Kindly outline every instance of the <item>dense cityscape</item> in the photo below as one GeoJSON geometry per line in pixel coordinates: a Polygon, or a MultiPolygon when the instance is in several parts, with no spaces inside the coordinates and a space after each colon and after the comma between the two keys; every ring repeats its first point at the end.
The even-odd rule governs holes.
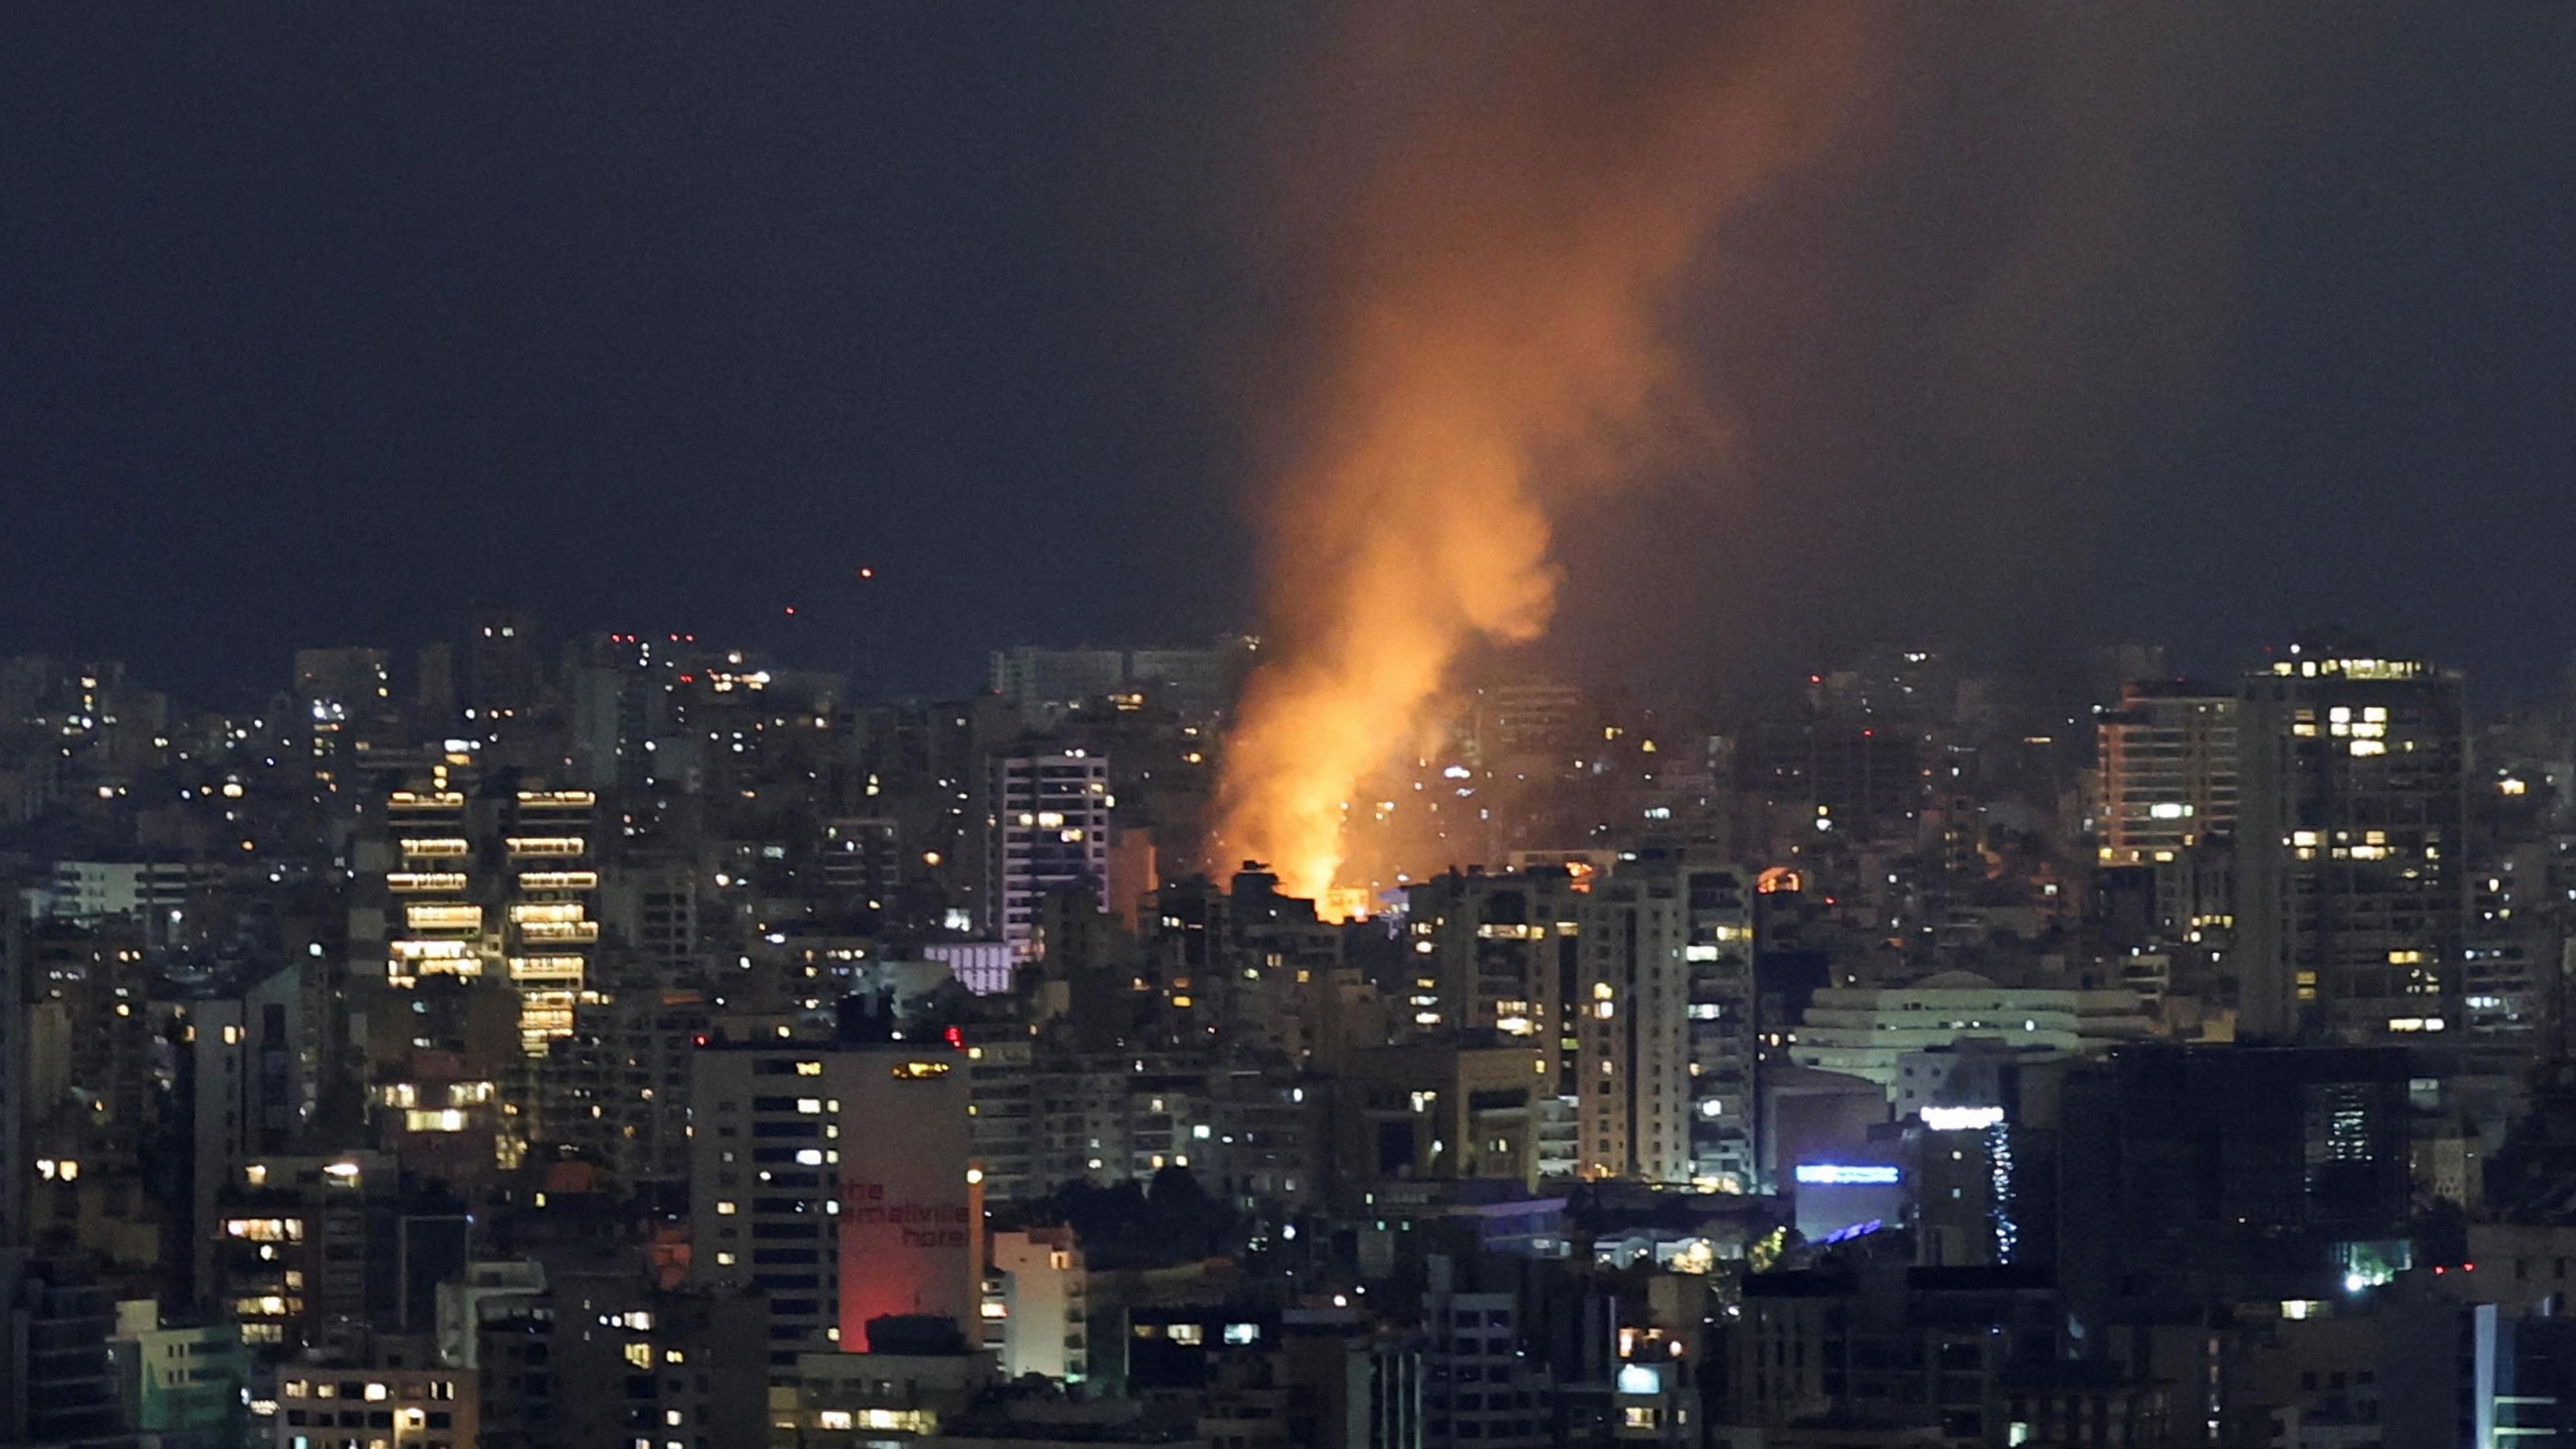
{"type": "Polygon", "coordinates": [[[202,709],[111,660],[0,660],[6,865],[7,1442],[49,1445],[1290,1445],[2438,1444],[2558,1430],[2576,1206],[2565,1022],[2571,714],[2478,715],[2442,665],[2323,636],[2261,651],[2238,677],[2185,683],[2147,646],[2099,650],[2083,697],[2049,698],[1920,646],[1832,662],[1759,718],[1694,719],[1519,676],[1458,692],[1434,749],[1350,810],[1355,847],[1437,864],[1306,900],[1212,838],[1230,718],[1259,646],[1002,650],[971,697],[907,701],[690,635],[559,634],[518,613],[482,611],[426,648],[296,648],[246,708],[202,709]]]}
{"type": "Polygon", "coordinates": [[[0,5],[0,1331],[0,1449],[2518,1449],[2576,1442],[2576,504],[2576,6],[1741,0],[360,4],[0,5]]]}

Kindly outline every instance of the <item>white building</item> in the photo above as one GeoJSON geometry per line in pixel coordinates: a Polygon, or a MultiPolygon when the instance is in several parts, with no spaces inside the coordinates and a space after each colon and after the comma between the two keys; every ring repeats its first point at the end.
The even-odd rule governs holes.
{"type": "Polygon", "coordinates": [[[1903,1059],[1909,1054],[1939,1051],[1973,1039],[1992,1039],[2012,1051],[2032,1054],[2099,1053],[2120,1042],[2153,1034],[2136,992],[2119,989],[2007,988],[1972,972],[1950,970],[1903,988],[1829,988],[1816,992],[1788,1051],[1796,1064],[1868,1079],[1881,1085],[1898,1102],[1904,1091],[1903,1059]]]}
{"type": "Polygon", "coordinates": [[[175,861],[64,861],[56,861],[49,887],[33,894],[33,913],[90,927],[108,921],[129,921],[141,926],[150,940],[166,940],[171,928],[181,921],[192,897],[221,883],[221,869],[212,863],[175,861]]]}
{"type": "Polygon", "coordinates": [[[1031,1372],[1063,1383],[1080,1383],[1088,1376],[1087,1269],[1071,1228],[1059,1227],[995,1233],[993,1240],[991,1274],[983,1305],[987,1348],[997,1348],[1004,1377],[1015,1380],[1031,1372]]]}
{"type": "Polygon", "coordinates": [[[1755,1051],[1750,878],[1740,871],[1675,855],[1625,862],[1580,905],[1580,985],[1567,1033],[1576,1039],[1577,1156],[1586,1177],[1618,1177],[1714,1190],[1750,1191],[1757,1171],[1754,1065],[1755,1051]]]}

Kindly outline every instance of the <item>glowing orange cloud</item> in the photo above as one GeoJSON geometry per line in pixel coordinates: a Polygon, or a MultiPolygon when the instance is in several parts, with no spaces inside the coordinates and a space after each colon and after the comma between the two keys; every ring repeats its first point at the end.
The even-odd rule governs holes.
{"type": "Polygon", "coordinates": [[[1547,629],[1558,585],[1551,533],[1566,502],[1636,471],[1651,449],[1669,463],[1713,445],[1714,430],[1658,325],[1661,305],[1728,208],[1813,147],[1850,80],[1853,13],[1838,8],[1620,7],[1366,7],[1332,102],[1346,113],[1380,100],[1402,112],[1370,138],[1362,181],[1323,206],[1311,364],[1289,460],[1262,501],[1270,562],[1264,656],[1227,744],[1218,841],[1231,856],[1267,860],[1291,893],[1320,897],[1345,865],[1344,813],[1365,781],[1415,740],[1465,650],[1532,640],[1547,629]]]}

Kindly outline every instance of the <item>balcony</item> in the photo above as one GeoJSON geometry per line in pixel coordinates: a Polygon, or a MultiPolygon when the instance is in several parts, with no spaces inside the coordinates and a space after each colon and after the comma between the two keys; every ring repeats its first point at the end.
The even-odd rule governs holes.
{"type": "Polygon", "coordinates": [[[421,791],[399,790],[391,793],[386,801],[388,810],[394,812],[454,811],[462,809],[466,798],[460,791],[421,791]]]}
{"type": "Polygon", "coordinates": [[[582,870],[578,871],[530,871],[521,873],[517,879],[519,888],[524,891],[589,891],[598,888],[599,877],[596,871],[582,870]]]}
{"type": "Polygon", "coordinates": [[[599,940],[599,923],[590,921],[529,921],[519,924],[519,933],[524,940],[534,943],[559,944],[591,944],[599,940]]]}
{"type": "Polygon", "coordinates": [[[552,985],[578,986],[582,984],[586,968],[586,957],[569,954],[547,954],[543,955],[512,956],[507,959],[509,976],[513,982],[552,985]]]}
{"type": "Polygon", "coordinates": [[[468,876],[464,872],[439,871],[435,872],[390,872],[385,877],[387,888],[394,893],[450,893],[464,890],[468,883],[468,876]]]}

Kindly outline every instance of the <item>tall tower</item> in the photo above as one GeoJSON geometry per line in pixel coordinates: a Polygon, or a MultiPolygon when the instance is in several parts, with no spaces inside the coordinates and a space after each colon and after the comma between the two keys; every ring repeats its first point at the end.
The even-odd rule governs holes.
{"type": "Polygon", "coordinates": [[[1068,889],[1087,890],[1107,910],[1110,824],[1109,763],[1105,756],[1077,748],[1059,753],[996,756],[988,765],[987,927],[1024,960],[1036,950],[1039,905],[1047,894],[1068,889]]]}
{"type": "Polygon", "coordinates": [[[1625,863],[1589,894],[1580,918],[1581,989],[1566,1031],[1578,1040],[1578,1160],[1585,1176],[1627,1178],[1713,1190],[1750,1191],[1756,1177],[1754,992],[1750,879],[1741,871],[1676,852],[1625,863]]]}
{"type": "Polygon", "coordinates": [[[2239,733],[2241,780],[2237,859],[2237,972],[2240,983],[2240,1031],[2249,1036],[2367,1042],[2451,1029],[2459,1024],[2460,959],[2466,907],[2463,733],[2460,680],[2419,660],[2379,658],[2362,649],[2294,646],[2289,655],[2244,680],[2239,733]]]}

